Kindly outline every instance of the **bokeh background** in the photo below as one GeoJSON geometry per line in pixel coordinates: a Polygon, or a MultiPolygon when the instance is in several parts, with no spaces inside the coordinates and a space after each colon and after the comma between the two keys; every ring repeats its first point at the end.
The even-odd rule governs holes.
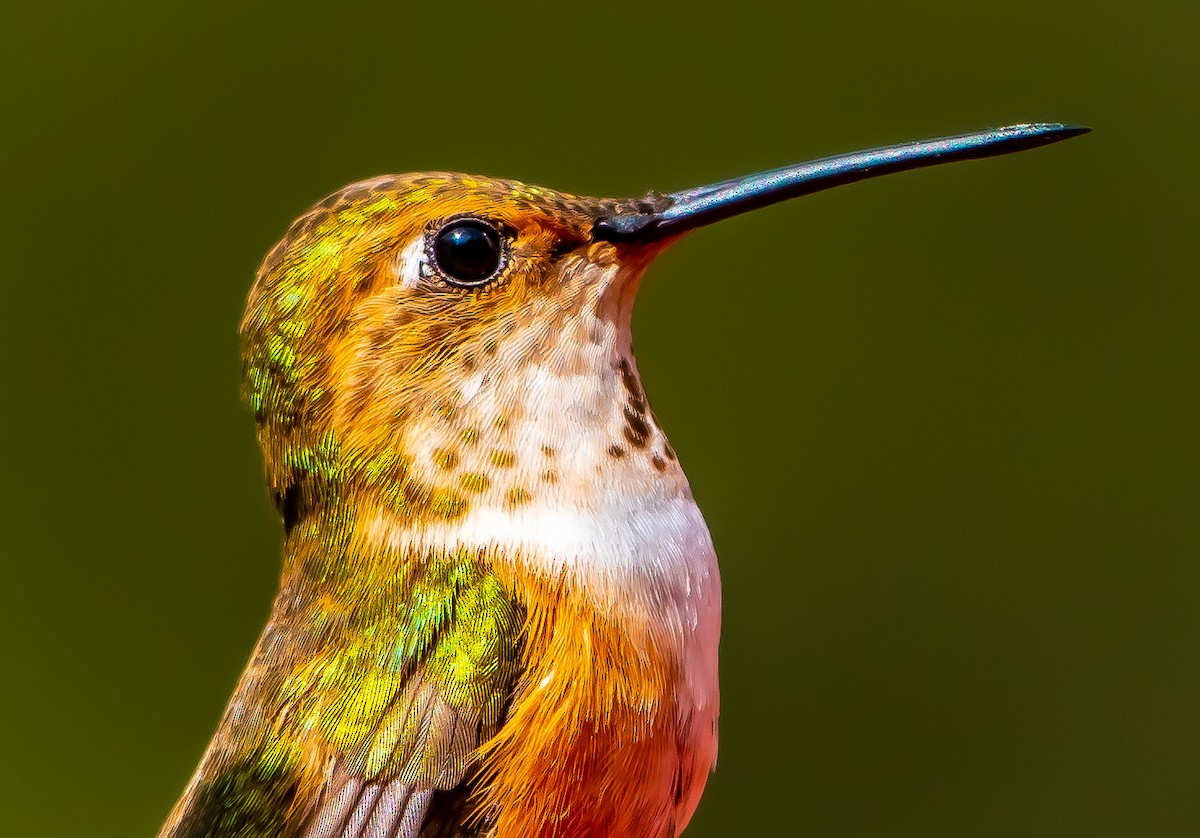
{"type": "Polygon", "coordinates": [[[236,323],[257,262],[296,214],[343,183],[383,172],[444,168],[507,176],[591,195],[678,188],[824,154],[1020,121],[1066,119],[1096,126],[1092,136],[1022,155],[913,173],[820,194],[694,234],[652,269],[635,321],[639,358],[655,408],[684,460],[721,552],[726,592],[721,762],[688,836],[1183,836],[1200,834],[1200,455],[1197,432],[1197,174],[1200,6],[1193,2],[954,2],[590,4],[122,2],[10,4],[0,36],[3,122],[2,450],[3,832],[13,836],[151,836],[195,765],[265,616],[276,580],[280,532],[262,487],[250,418],[238,402],[236,323]]]}

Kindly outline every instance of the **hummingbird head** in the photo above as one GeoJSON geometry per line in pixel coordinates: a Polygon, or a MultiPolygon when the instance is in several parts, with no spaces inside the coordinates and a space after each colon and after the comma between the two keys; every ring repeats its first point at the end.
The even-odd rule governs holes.
{"type": "Polygon", "coordinates": [[[645,453],[647,473],[665,472],[669,447],[648,454],[653,426],[630,352],[629,326],[635,289],[645,265],[666,242],[613,243],[596,236],[597,222],[623,214],[652,214],[670,203],[663,196],[629,201],[582,198],[509,181],[454,174],[427,173],[366,180],[338,191],[298,219],[264,261],[243,319],[244,393],[258,420],[269,482],[282,502],[308,472],[388,492],[391,509],[412,518],[453,519],[477,500],[518,507],[539,493],[559,491],[569,476],[645,453]],[[585,453],[569,445],[592,440],[585,453]]]}
{"type": "Polygon", "coordinates": [[[453,521],[475,507],[506,515],[540,501],[592,513],[620,514],[612,499],[648,494],[660,499],[688,495],[686,481],[647,404],[631,350],[629,330],[634,295],[644,268],[663,248],[691,229],[756,207],[837,185],[904,169],[1019,150],[1074,136],[1087,129],[1061,125],[1019,126],[838,156],[693,189],[629,200],[584,198],[505,180],[441,173],[387,176],[354,184],[326,198],[298,219],[266,258],[250,296],[242,326],[245,395],[259,425],[267,475],[289,529],[322,499],[368,489],[391,518],[412,525],[453,521]]]}

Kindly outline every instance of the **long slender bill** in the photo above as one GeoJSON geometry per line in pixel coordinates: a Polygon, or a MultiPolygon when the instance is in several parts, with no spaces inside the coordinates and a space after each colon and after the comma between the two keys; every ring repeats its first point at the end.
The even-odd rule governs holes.
{"type": "Polygon", "coordinates": [[[1053,123],[1049,124],[1023,124],[966,134],[900,144],[829,157],[732,179],[711,185],[671,193],[666,196],[671,202],[667,208],[656,212],[625,214],[599,219],[594,226],[595,239],[613,242],[644,243],[678,235],[698,227],[754,209],[837,186],[902,171],[952,162],[1007,154],[1057,142],[1086,133],[1092,129],[1083,126],[1053,123]]]}

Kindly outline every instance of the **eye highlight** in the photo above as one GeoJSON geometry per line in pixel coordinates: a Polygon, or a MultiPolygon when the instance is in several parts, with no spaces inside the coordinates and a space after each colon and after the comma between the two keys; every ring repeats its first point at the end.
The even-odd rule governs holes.
{"type": "Polygon", "coordinates": [[[482,286],[495,277],[503,265],[505,253],[500,231],[490,223],[477,218],[461,218],[450,222],[434,233],[429,249],[429,254],[436,270],[450,283],[462,287],[470,288],[482,286]]]}

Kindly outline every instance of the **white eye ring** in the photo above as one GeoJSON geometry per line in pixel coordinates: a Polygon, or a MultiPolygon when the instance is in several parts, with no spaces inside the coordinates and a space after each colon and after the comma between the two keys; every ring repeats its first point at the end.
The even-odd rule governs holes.
{"type": "Polygon", "coordinates": [[[411,241],[402,248],[396,260],[396,278],[398,283],[406,287],[414,287],[423,282],[437,277],[437,271],[430,262],[426,246],[425,236],[421,235],[411,241]]]}

